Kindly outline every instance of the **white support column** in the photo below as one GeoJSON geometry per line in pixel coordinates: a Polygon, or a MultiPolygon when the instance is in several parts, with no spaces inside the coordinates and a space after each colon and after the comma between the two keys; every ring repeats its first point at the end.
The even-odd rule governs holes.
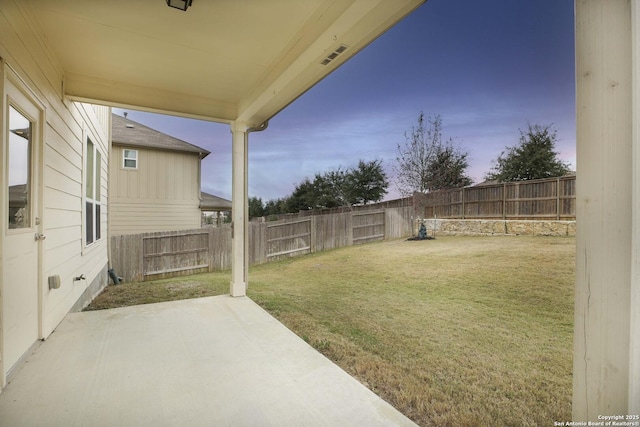
{"type": "Polygon", "coordinates": [[[248,269],[248,140],[247,136],[248,126],[242,123],[236,122],[231,124],[232,140],[232,275],[230,289],[231,297],[246,296],[248,269]]]}
{"type": "Polygon", "coordinates": [[[638,13],[632,20],[632,9],[638,9],[638,0],[576,0],[577,158],[577,231],[573,390],[573,421],[598,421],[598,415],[617,415],[638,414],[640,379],[638,345],[640,330],[638,311],[640,256],[640,201],[640,184],[638,171],[640,164],[638,125],[638,108],[631,99],[634,90],[637,102],[638,80],[637,58],[632,60],[632,52],[638,53],[638,13]]]}
{"type": "Polygon", "coordinates": [[[632,118],[633,174],[632,178],[633,188],[632,219],[632,239],[630,297],[630,346],[629,369],[629,414],[640,414],[640,1],[634,0],[631,4],[632,70],[632,118]]]}

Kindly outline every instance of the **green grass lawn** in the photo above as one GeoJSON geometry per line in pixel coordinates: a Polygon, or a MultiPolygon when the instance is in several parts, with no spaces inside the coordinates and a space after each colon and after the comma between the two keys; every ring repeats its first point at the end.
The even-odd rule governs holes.
{"type": "MultiPolygon", "coordinates": [[[[552,425],[554,421],[571,419],[573,324],[573,292],[575,272],[575,239],[543,237],[442,237],[429,241],[411,241],[397,240],[350,247],[259,266],[250,270],[248,295],[301,337],[419,424],[424,426],[527,425],[552,425]]],[[[139,284],[112,286],[92,304],[91,308],[99,308],[228,293],[229,271],[139,284]]]]}

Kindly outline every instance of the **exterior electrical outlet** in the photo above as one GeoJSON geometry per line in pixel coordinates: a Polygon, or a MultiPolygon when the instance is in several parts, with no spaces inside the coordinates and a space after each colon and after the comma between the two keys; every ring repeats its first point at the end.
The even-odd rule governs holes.
{"type": "Polygon", "coordinates": [[[55,275],[53,276],[49,276],[48,279],[49,288],[50,290],[55,289],[59,289],[60,287],[61,280],[59,275],[55,275]]]}

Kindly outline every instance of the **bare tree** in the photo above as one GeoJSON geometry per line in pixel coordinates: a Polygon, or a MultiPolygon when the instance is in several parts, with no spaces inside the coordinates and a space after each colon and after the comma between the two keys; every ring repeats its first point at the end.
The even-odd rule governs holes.
{"type": "Polygon", "coordinates": [[[394,171],[396,175],[396,184],[401,194],[405,197],[411,196],[415,192],[425,193],[437,189],[469,185],[472,180],[465,174],[468,163],[466,159],[467,153],[455,148],[452,139],[442,142],[442,119],[440,115],[426,117],[422,111],[418,118],[417,126],[413,126],[410,133],[405,133],[405,145],[398,144],[398,153],[394,167],[394,171]]]}

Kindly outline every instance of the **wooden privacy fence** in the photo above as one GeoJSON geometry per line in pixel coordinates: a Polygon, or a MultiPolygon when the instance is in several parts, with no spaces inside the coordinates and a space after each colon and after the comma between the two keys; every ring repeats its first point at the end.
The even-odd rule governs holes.
{"type": "Polygon", "coordinates": [[[266,224],[267,238],[267,251],[266,255],[267,259],[275,259],[279,257],[304,253],[310,253],[314,246],[315,234],[315,230],[313,218],[308,218],[284,222],[282,223],[266,224]]]}
{"type": "Polygon", "coordinates": [[[163,232],[113,236],[111,240],[111,265],[119,276],[123,277],[125,281],[141,281],[174,276],[184,274],[192,274],[230,268],[231,238],[231,230],[229,226],[216,228],[206,228],[174,232],[163,232]]]}
{"type": "Polygon", "coordinates": [[[417,212],[425,218],[478,219],[521,219],[571,220],[575,219],[575,189],[576,177],[575,175],[558,178],[504,183],[437,191],[425,194],[414,194],[414,202],[417,212]]]}
{"type": "Polygon", "coordinates": [[[352,238],[354,243],[364,243],[379,240],[383,240],[385,236],[385,210],[380,210],[378,211],[352,213],[352,238]]]}
{"type": "MultiPolygon", "coordinates": [[[[253,222],[249,224],[249,265],[255,265],[283,258],[379,240],[405,237],[412,234],[413,206],[374,210],[348,212],[288,219],[272,222],[253,222]]],[[[231,226],[183,231],[114,236],[111,239],[111,267],[126,281],[139,281],[227,269],[231,268],[231,226]]]]}

